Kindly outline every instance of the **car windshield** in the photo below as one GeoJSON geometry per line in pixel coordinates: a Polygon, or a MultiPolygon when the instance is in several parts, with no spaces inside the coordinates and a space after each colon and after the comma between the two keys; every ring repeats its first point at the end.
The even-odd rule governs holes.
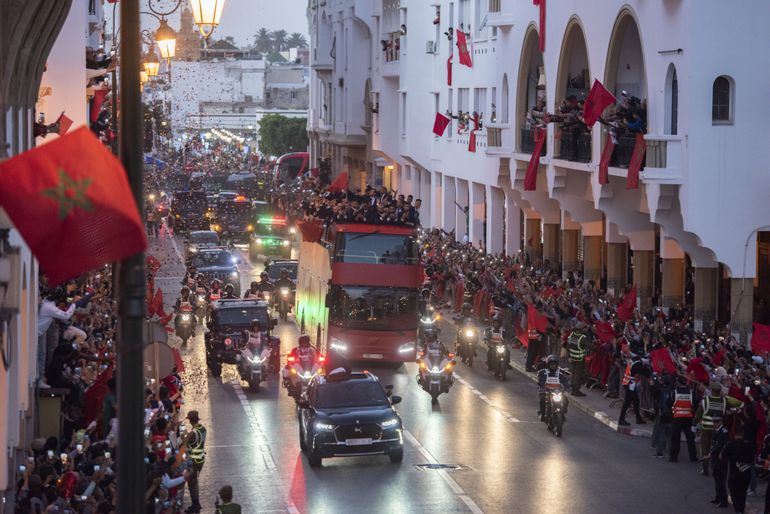
{"type": "Polygon", "coordinates": [[[287,270],[289,274],[289,278],[296,281],[297,275],[297,263],[289,263],[285,264],[279,263],[275,263],[270,265],[267,271],[268,275],[272,280],[276,280],[282,277],[282,270],[287,270]]]}
{"type": "Polygon", "coordinates": [[[195,244],[218,244],[219,240],[218,235],[214,232],[192,232],[190,235],[190,243],[195,244]]]}
{"type": "Polygon", "coordinates": [[[407,264],[411,265],[417,263],[417,252],[414,238],[409,235],[398,235],[374,233],[355,233],[345,232],[338,235],[335,253],[335,262],[370,264],[407,264]]]}
{"type": "Polygon", "coordinates": [[[349,408],[364,407],[387,406],[389,402],[384,392],[378,383],[366,381],[345,381],[347,382],[327,383],[319,385],[316,396],[316,407],[329,409],[334,408],[349,408]]]}
{"type": "Polygon", "coordinates": [[[394,331],[407,330],[414,330],[418,323],[418,294],[416,289],[398,288],[341,287],[336,285],[331,292],[331,304],[329,322],[334,325],[343,328],[363,330],[390,330],[394,331]]]}
{"type": "Polygon", "coordinates": [[[222,217],[231,220],[239,220],[248,221],[251,217],[251,207],[249,203],[245,202],[228,202],[220,206],[220,213],[222,217]]]}
{"type": "Polygon", "coordinates": [[[202,212],[206,210],[208,206],[208,201],[204,192],[189,193],[191,192],[176,192],[171,207],[174,212],[202,212]]]}
{"type": "Polygon", "coordinates": [[[219,325],[236,325],[249,326],[251,321],[255,319],[259,321],[262,327],[269,327],[269,321],[266,307],[248,307],[239,309],[233,308],[221,308],[216,311],[216,320],[219,325]]]}
{"type": "Polygon", "coordinates": [[[226,252],[203,252],[198,254],[192,259],[192,263],[196,268],[219,267],[225,267],[234,265],[231,255],[226,252]]]}

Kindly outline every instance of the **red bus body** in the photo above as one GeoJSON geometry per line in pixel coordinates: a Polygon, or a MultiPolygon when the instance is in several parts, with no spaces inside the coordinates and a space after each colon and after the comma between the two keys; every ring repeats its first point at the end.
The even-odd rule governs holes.
{"type": "Polygon", "coordinates": [[[274,168],[275,178],[283,182],[288,182],[307,172],[309,168],[309,153],[305,152],[294,152],[296,153],[285,154],[278,159],[274,168]]]}

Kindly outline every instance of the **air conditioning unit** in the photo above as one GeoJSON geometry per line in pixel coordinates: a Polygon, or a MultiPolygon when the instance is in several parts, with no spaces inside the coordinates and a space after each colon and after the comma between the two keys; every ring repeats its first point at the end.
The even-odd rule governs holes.
{"type": "Polygon", "coordinates": [[[426,41],[426,53],[431,54],[436,54],[438,49],[436,43],[433,41],[426,41]]]}

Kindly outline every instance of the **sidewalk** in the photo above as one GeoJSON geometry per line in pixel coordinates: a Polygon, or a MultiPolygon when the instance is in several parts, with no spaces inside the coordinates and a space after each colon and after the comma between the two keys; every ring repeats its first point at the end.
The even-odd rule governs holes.
{"type": "MultiPolygon", "coordinates": [[[[652,421],[648,421],[646,425],[637,425],[633,423],[629,426],[621,426],[617,424],[622,404],[621,400],[603,398],[604,391],[598,390],[594,391],[583,388],[581,390],[585,393],[586,397],[575,397],[570,395],[570,404],[576,408],[593,417],[612,430],[625,435],[652,438],[652,421]]],[[[535,373],[527,372],[525,368],[526,356],[526,348],[512,348],[511,355],[511,366],[515,370],[534,382],[538,381],[535,373]]],[[[451,308],[445,307],[440,310],[444,318],[443,322],[453,327],[455,326],[453,319],[456,314],[451,308]]],[[[481,333],[488,326],[481,324],[476,321],[477,330],[481,333]]],[[[486,348],[479,343],[479,350],[486,352],[486,348]]]]}

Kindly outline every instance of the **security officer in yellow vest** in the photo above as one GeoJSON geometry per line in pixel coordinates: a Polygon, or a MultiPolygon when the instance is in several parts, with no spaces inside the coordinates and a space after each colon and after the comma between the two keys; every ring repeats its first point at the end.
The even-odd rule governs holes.
{"type": "Polygon", "coordinates": [[[709,461],[706,457],[711,449],[714,430],[714,418],[723,418],[729,409],[739,409],[743,407],[743,402],[732,397],[722,395],[722,384],[713,381],[710,385],[710,394],[703,398],[695,414],[694,423],[700,423],[701,435],[700,442],[702,465],[701,475],[709,476],[709,461]]]}
{"type": "Polygon", "coordinates": [[[192,471],[188,483],[189,491],[192,504],[189,508],[185,510],[185,513],[199,513],[202,507],[199,501],[199,486],[198,481],[205,459],[206,428],[200,424],[199,416],[197,411],[193,410],[187,414],[187,418],[192,426],[187,438],[187,445],[188,451],[193,463],[192,471]]]}
{"type": "Polygon", "coordinates": [[[570,366],[572,377],[572,396],[586,396],[580,389],[581,385],[586,381],[586,359],[588,348],[588,339],[584,332],[585,326],[582,322],[578,322],[573,329],[568,338],[568,346],[570,366]]]}

